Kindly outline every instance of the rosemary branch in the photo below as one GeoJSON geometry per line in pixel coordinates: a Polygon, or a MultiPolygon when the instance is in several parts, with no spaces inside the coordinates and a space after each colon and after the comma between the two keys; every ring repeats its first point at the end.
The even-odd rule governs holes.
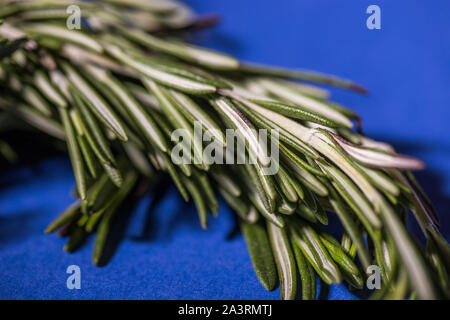
{"type": "MultiPolygon", "coordinates": [[[[75,176],[78,199],[46,228],[47,234],[62,228],[71,235],[65,250],[73,252],[90,233],[97,233],[93,262],[99,265],[115,217],[124,203],[135,196],[140,180],[156,181],[159,172],[167,171],[185,200],[192,199],[196,205],[202,227],[207,228],[208,214],[217,215],[219,207],[215,193],[220,193],[237,214],[258,279],[267,290],[273,290],[279,277],[282,299],[293,299],[298,296],[297,282],[301,283],[301,298],[314,299],[316,295],[315,274],[328,284],[346,282],[353,287],[362,289],[369,264],[380,266],[384,288],[371,298],[407,298],[413,294],[422,299],[449,298],[450,248],[438,230],[437,214],[410,171],[425,167],[420,160],[397,154],[390,145],[370,139],[355,130],[355,122],[360,125],[359,115],[329,100],[329,92],[315,84],[324,84],[365,93],[366,89],[350,80],[303,70],[288,70],[243,63],[232,56],[186,43],[179,33],[201,24],[189,8],[177,2],[157,0],[39,1],[0,0],[0,116],[2,123],[14,118],[48,135],[49,144],[56,139],[65,140],[75,176]],[[268,129],[270,138],[277,136],[279,155],[275,174],[266,174],[274,159],[267,157],[269,148],[255,135],[258,129],[268,129]],[[230,150],[253,161],[240,164],[220,165],[229,155],[227,129],[235,130],[237,140],[245,143],[241,151],[236,143],[230,150]],[[65,7],[76,4],[82,9],[84,20],[80,31],[66,28],[65,7]],[[406,213],[412,211],[427,239],[426,249],[421,248],[406,227],[406,213]],[[325,231],[329,214],[336,214],[345,231],[340,242],[325,231]],[[174,143],[173,134],[178,129],[185,129],[189,143],[174,143]],[[211,164],[201,151],[210,145],[214,145],[216,163],[211,164]],[[184,161],[177,163],[170,157],[175,147],[182,151],[184,161]],[[208,136],[206,141],[198,137],[196,129],[208,136]]],[[[8,160],[15,159],[13,148],[5,141],[0,140],[0,154],[8,160]]]]}

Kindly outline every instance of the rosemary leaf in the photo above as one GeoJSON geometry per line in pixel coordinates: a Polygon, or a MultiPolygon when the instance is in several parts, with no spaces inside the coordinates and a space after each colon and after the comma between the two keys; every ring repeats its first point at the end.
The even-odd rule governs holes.
{"type": "Polygon", "coordinates": [[[281,291],[280,289],[281,299],[286,300],[291,300],[295,299],[297,287],[297,276],[295,259],[292,252],[286,232],[284,228],[280,228],[271,223],[267,223],[267,228],[271,245],[277,268],[280,281],[281,291]]]}
{"type": "Polygon", "coordinates": [[[338,268],[330,256],[314,229],[297,219],[291,219],[292,225],[291,223],[290,231],[292,235],[294,245],[297,245],[322,279],[329,284],[336,283],[336,284],[341,282],[341,274],[338,268]]]}
{"type": "Polygon", "coordinates": [[[66,136],[67,145],[74,173],[78,191],[81,199],[84,200],[86,199],[86,179],[84,169],[84,164],[83,160],[75,134],[74,130],[70,121],[69,113],[68,113],[67,109],[61,108],[60,107],[59,112],[63,123],[66,136]]]}
{"type": "Polygon", "coordinates": [[[212,69],[225,70],[230,70],[237,69],[239,65],[238,61],[230,56],[220,53],[179,42],[164,40],[135,29],[131,30],[124,28],[119,28],[120,32],[133,40],[154,50],[160,51],[164,53],[172,55],[186,61],[195,63],[212,69]]]}
{"type": "Polygon", "coordinates": [[[215,92],[216,88],[213,86],[205,84],[185,78],[161,71],[153,67],[149,64],[130,57],[125,54],[117,47],[108,44],[105,49],[115,58],[142,75],[160,83],[187,93],[198,94],[206,94],[215,92]]]}
{"type": "Polygon", "coordinates": [[[253,267],[260,282],[266,289],[270,291],[275,289],[277,278],[277,273],[267,232],[262,224],[258,223],[253,223],[241,222],[240,226],[241,226],[242,233],[246,241],[253,267]]]}
{"type": "Polygon", "coordinates": [[[102,98],[102,97],[97,94],[95,89],[94,89],[71,67],[67,64],[63,64],[63,68],[67,74],[68,78],[74,87],[77,88],[78,92],[85,100],[87,104],[98,118],[110,129],[115,133],[118,138],[126,142],[128,138],[123,128],[119,119],[102,98]]]}
{"type": "Polygon", "coordinates": [[[133,97],[122,84],[105,71],[101,69],[90,67],[90,74],[105,85],[114,92],[115,96],[120,100],[122,104],[128,111],[130,115],[138,125],[139,125],[143,132],[149,140],[149,142],[157,146],[161,151],[166,152],[167,150],[167,143],[164,136],[153,119],[150,116],[144,109],[133,97]]]}
{"type": "Polygon", "coordinates": [[[77,200],[68,207],[54,220],[48,225],[44,232],[47,234],[51,233],[62,227],[68,223],[75,220],[79,214],[80,213],[80,209],[81,201],[77,200]]]}
{"type": "MultiPolygon", "coordinates": [[[[313,269],[301,251],[298,246],[294,245],[292,247],[296,261],[301,280],[302,300],[314,300],[316,295],[315,284],[316,279],[315,278],[315,274],[313,269]]],[[[291,243],[294,243],[294,241],[291,237],[291,243]]]]}
{"type": "Polygon", "coordinates": [[[95,40],[89,36],[83,33],[76,30],[71,30],[65,27],[61,26],[54,25],[41,23],[31,23],[29,24],[25,24],[22,28],[25,32],[42,37],[49,37],[54,38],[61,41],[74,43],[80,45],[96,52],[101,53],[103,50],[100,44],[95,40]]]}

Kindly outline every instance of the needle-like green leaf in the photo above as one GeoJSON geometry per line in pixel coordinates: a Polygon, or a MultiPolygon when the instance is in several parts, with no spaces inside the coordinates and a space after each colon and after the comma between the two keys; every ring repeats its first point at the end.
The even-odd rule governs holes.
{"type": "Polygon", "coordinates": [[[262,75],[266,75],[284,78],[289,78],[321,83],[352,90],[364,94],[368,93],[366,89],[360,85],[348,80],[339,78],[335,76],[323,74],[311,71],[299,70],[292,70],[280,68],[276,68],[270,67],[254,64],[250,64],[246,63],[246,64],[241,65],[240,70],[253,74],[262,75]]]}
{"type": "Polygon", "coordinates": [[[67,110],[68,109],[60,108],[58,110],[60,114],[61,119],[63,123],[66,139],[68,149],[72,165],[74,172],[78,192],[82,200],[86,199],[86,178],[84,170],[84,164],[83,160],[73,127],[71,123],[69,114],[67,110]]]}
{"type": "Polygon", "coordinates": [[[128,141],[128,138],[119,119],[107,104],[101,96],[97,94],[96,90],[89,85],[81,76],[78,72],[75,71],[72,67],[65,63],[63,66],[68,78],[72,84],[78,91],[78,92],[84,99],[87,104],[98,118],[110,129],[113,131],[118,138],[124,141],[128,141]]]}
{"type": "Polygon", "coordinates": [[[273,213],[275,210],[275,205],[277,194],[275,188],[273,184],[272,177],[267,175],[262,174],[258,166],[249,164],[245,164],[246,174],[250,180],[248,182],[258,195],[258,197],[263,203],[267,211],[273,213]]]}
{"type": "Polygon", "coordinates": [[[181,178],[183,182],[184,185],[191,195],[197,209],[197,210],[202,228],[205,229],[207,228],[207,203],[199,188],[198,187],[195,182],[183,176],[181,178]]]}
{"type": "Polygon", "coordinates": [[[340,125],[324,117],[311,111],[311,109],[306,109],[294,104],[283,103],[276,101],[271,100],[253,99],[248,99],[252,102],[263,107],[279,113],[289,117],[301,120],[315,122],[324,125],[328,127],[336,127],[340,125]]]}
{"type": "Polygon", "coordinates": [[[182,196],[185,201],[189,201],[189,195],[182,181],[182,176],[179,175],[175,167],[172,162],[166,154],[163,153],[159,154],[159,155],[164,165],[164,167],[167,171],[171,177],[182,196]]]}
{"type": "Polygon", "coordinates": [[[220,187],[225,189],[226,190],[232,195],[236,197],[239,197],[242,193],[240,186],[229,176],[233,173],[228,173],[225,169],[220,166],[217,166],[213,168],[215,169],[210,171],[211,174],[214,179],[220,187]]]}
{"type": "Polygon", "coordinates": [[[306,189],[304,194],[304,198],[300,202],[305,206],[302,206],[303,210],[305,209],[304,207],[310,211],[315,217],[318,221],[324,225],[328,225],[328,218],[326,213],[322,207],[318,202],[318,200],[314,194],[308,189],[306,189]]]}
{"type": "Polygon", "coordinates": [[[393,238],[396,247],[407,271],[412,285],[421,299],[437,299],[441,297],[441,293],[434,280],[429,270],[429,267],[420,251],[414,241],[408,233],[398,217],[389,205],[385,201],[383,204],[382,217],[385,224],[393,238]]]}
{"type": "Polygon", "coordinates": [[[277,210],[278,212],[283,214],[290,215],[294,213],[296,209],[297,205],[297,203],[296,202],[292,202],[288,200],[278,186],[276,189],[277,190],[279,195],[279,199],[277,202],[277,210]]]}
{"type": "Polygon", "coordinates": [[[275,176],[275,179],[280,188],[281,191],[288,200],[294,203],[298,201],[299,197],[296,190],[296,187],[294,186],[295,182],[292,181],[292,179],[283,167],[281,164],[277,173],[275,176]]]}
{"type": "Polygon", "coordinates": [[[280,289],[281,299],[286,300],[291,300],[295,299],[297,287],[297,276],[295,259],[292,252],[286,232],[284,228],[280,228],[271,223],[267,223],[267,228],[271,245],[277,268],[280,281],[281,291],[280,289]]]}
{"type": "Polygon", "coordinates": [[[276,285],[277,275],[276,267],[275,265],[271,247],[266,230],[262,224],[258,223],[253,223],[241,222],[240,226],[244,237],[246,241],[253,267],[260,282],[266,289],[270,291],[274,289],[276,285]]]}
{"type": "Polygon", "coordinates": [[[322,279],[329,284],[342,282],[341,274],[338,268],[330,256],[314,229],[305,223],[297,219],[290,219],[290,231],[292,235],[294,245],[297,245],[322,279]]]}
{"type": "Polygon", "coordinates": [[[148,159],[138,147],[132,142],[128,142],[128,143],[123,144],[123,146],[131,162],[138,171],[145,176],[149,178],[151,178],[154,174],[154,169],[153,169],[148,161],[148,159]]]}
{"type": "Polygon", "coordinates": [[[88,234],[85,230],[77,226],[76,226],[72,232],[70,236],[69,240],[65,246],[64,245],[64,250],[68,252],[74,252],[75,250],[79,248],[86,238],[88,234]]]}
{"type": "Polygon", "coordinates": [[[79,144],[82,154],[89,171],[90,175],[94,178],[96,178],[98,174],[97,169],[96,162],[93,154],[85,137],[83,136],[77,136],[77,140],[79,144]]]}
{"type": "Polygon", "coordinates": [[[164,136],[155,122],[139,103],[133,97],[122,84],[113,77],[106,71],[99,68],[89,67],[89,73],[99,81],[106,85],[115,95],[120,101],[124,107],[128,110],[129,114],[137,124],[138,124],[142,131],[149,140],[149,142],[157,146],[161,151],[166,152],[167,150],[167,143],[164,136]]]}
{"type": "Polygon", "coordinates": [[[147,77],[162,84],[176,89],[182,91],[193,94],[206,94],[215,92],[216,88],[211,85],[205,84],[185,78],[159,70],[150,64],[132,58],[128,56],[117,47],[111,45],[107,45],[106,48],[109,54],[142,75],[147,77]]]}
{"type": "Polygon", "coordinates": [[[271,212],[265,207],[263,202],[260,197],[256,192],[254,192],[249,194],[248,193],[248,197],[252,203],[257,209],[259,213],[263,215],[269,222],[281,228],[284,227],[285,223],[283,217],[282,217],[277,213],[271,212]]]}
{"type": "Polygon", "coordinates": [[[296,178],[303,184],[315,192],[318,196],[326,196],[328,193],[328,191],[323,185],[316,177],[306,170],[298,166],[289,158],[285,158],[285,162],[288,168],[294,173],[296,178]]]}
{"type": "Polygon", "coordinates": [[[65,139],[65,134],[63,129],[60,124],[51,118],[47,118],[40,113],[30,108],[23,105],[13,106],[13,104],[5,101],[0,97],[0,109],[5,109],[32,126],[45,133],[58,139],[63,140],[65,139]]]}
{"type": "Polygon", "coordinates": [[[359,166],[369,178],[373,184],[379,188],[379,189],[384,191],[394,196],[395,197],[399,195],[400,194],[400,190],[398,186],[394,183],[392,181],[388,176],[381,171],[365,167],[361,165],[359,165],[359,166]]]}
{"type": "Polygon", "coordinates": [[[47,99],[56,105],[60,107],[67,107],[67,103],[64,98],[51,83],[48,78],[43,72],[39,71],[37,71],[34,75],[34,83],[36,86],[47,99]]]}
{"type": "MultiPolygon", "coordinates": [[[[286,87],[274,81],[265,79],[261,79],[259,82],[263,87],[271,93],[281,98],[291,102],[299,106],[304,109],[309,110],[313,114],[315,113],[324,118],[330,120],[329,125],[334,123],[344,127],[350,128],[352,127],[352,123],[347,117],[330,107],[326,104],[318,100],[314,99],[295,91],[288,87],[286,87]]],[[[320,118],[318,117],[316,120],[320,118]]]]}
{"type": "MultiPolygon", "coordinates": [[[[302,300],[314,300],[316,295],[315,284],[315,274],[313,269],[303,254],[298,246],[292,244],[292,247],[296,261],[301,280],[302,294],[302,300]]],[[[291,237],[291,243],[294,243],[293,239],[291,237]]]]}
{"type": "Polygon", "coordinates": [[[114,198],[112,203],[104,214],[99,224],[93,252],[93,257],[92,259],[94,264],[97,265],[101,262],[102,255],[110,232],[112,220],[118,208],[122,203],[126,197],[130,192],[134,186],[136,182],[138,177],[135,172],[129,172],[125,177],[124,182],[122,188],[118,190],[114,198]]]}
{"type": "Polygon", "coordinates": [[[225,98],[218,98],[210,101],[213,106],[228,122],[233,128],[237,130],[241,137],[246,143],[246,145],[254,157],[265,167],[270,166],[270,159],[267,152],[265,145],[261,144],[258,137],[256,129],[253,125],[238,109],[231,101],[225,98]]]}
{"type": "Polygon", "coordinates": [[[370,204],[352,182],[339,169],[323,164],[320,165],[324,170],[330,177],[334,183],[336,188],[341,195],[363,221],[367,220],[373,227],[378,228],[381,226],[381,222],[379,218],[372,208],[370,204]]]}
{"type": "Polygon", "coordinates": [[[65,27],[50,24],[38,23],[31,23],[23,26],[22,29],[28,33],[42,37],[49,37],[57,39],[61,41],[74,43],[75,44],[80,45],[89,49],[96,52],[101,53],[103,50],[100,44],[95,40],[89,36],[77,30],[71,30],[65,27]]]}
{"type": "Polygon", "coordinates": [[[151,49],[175,56],[175,57],[213,69],[224,70],[230,70],[237,69],[240,64],[237,60],[230,56],[220,53],[179,42],[165,40],[145,33],[137,29],[132,30],[125,28],[119,28],[120,32],[129,38],[151,49]]]}
{"type": "Polygon", "coordinates": [[[378,150],[374,149],[367,148],[354,145],[337,135],[332,135],[335,140],[342,148],[346,152],[353,158],[358,161],[364,164],[377,167],[388,168],[394,168],[412,170],[424,169],[424,163],[417,159],[411,157],[378,150]]]}
{"type": "Polygon", "coordinates": [[[25,100],[26,101],[37,110],[41,112],[44,116],[51,117],[52,113],[51,107],[48,104],[43,98],[33,87],[29,86],[25,86],[23,92],[23,96],[25,100]]]}
{"type": "Polygon", "coordinates": [[[54,220],[48,225],[44,232],[47,234],[54,232],[68,223],[75,220],[79,215],[80,213],[80,209],[81,201],[77,200],[72,204],[68,207],[54,220]]]}
{"type": "Polygon", "coordinates": [[[106,139],[97,122],[92,115],[88,109],[85,103],[82,99],[78,92],[72,91],[73,97],[76,106],[80,111],[83,120],[85,120],[80,123],[83,127],[83,131],[91,147],[100,161],[104,163],[115,162],[115,159],[106,139]]]}
{"type": "Polygon", "coordinates": [[[241,219],[250,223],[254,223],[258,216],[252,211],[257,209],[252,206],[248,205],[245,198],[237,197],[231,194],[226,190],[220,187],[218,190],[220,194],[241,219]]]}
{"type": "Polygon", "coordinates": [[[200,138],[194,131],[192,127],[187,120],[179,110],[180,109],[175,108],[176,100],[175,102],[170,94],[166,89],[154,82],[149,79],[143,78],[142,80],[144,84],[156,97],[160,103],[165,115],[176,129],[182,130],[182,136],[186,135],[188,139],[190,144],[193,148],[194,164],[200,164],[204,169],[208,169],[208,165],[203,157],[201,136],[200,138]]]}
{"type": "Polygon", "coordinates": [[[212,138],[222,146],[225,147],[226,145],[226,140],[221,128],[211,116],[201,108],[201,107],[185,94],[178,92],[174,90],[170,90],[170,92],[174,98],[178,102],[174,105],[192,122],[199,121],[205,130],[205,134],[212,138]]]}
{"type": "Polygon", "coordinates": [[[344,276],[354,287],[359,288],[363,288],[364,282],[359,270],[352,260],[344,251],[339,242],[335,239],[329,234],[321,230],[319,235],[322,242],[335,262],[339,265],[344,276]]]}

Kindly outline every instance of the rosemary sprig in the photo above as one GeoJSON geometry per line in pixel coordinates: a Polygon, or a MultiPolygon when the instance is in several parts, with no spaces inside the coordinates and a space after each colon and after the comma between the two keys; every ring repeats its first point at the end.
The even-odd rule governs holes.
{"type": "MultiPolygon", "coordinates": [[[[363,287],[368,266],[375,264],[380,267],[384,287],[371,298],[394,299],[413,295],[423,299],[449,298],[450,247],[438,230],[439,220],[430,202],[410,171],[424,168],[424,164],[419,160],[397,154],[389,144],[373,140],[355,131],[354,122],[361,127],[360,117],[349,109],[329,100],[329,92],[315,84],[325,84],[366,93],[363,87],[351,81],[309,71],[280,69],[244,63],[231,56],[185,43],[176,33],[196,25],[196,17],[185,6],[173,1],[149,0],[50,1],[0,0],[0,118],[3,132],[15,124],[28,125],[48,135],[49,143],[56,139],[65,141],[74,172],[78,200],[51,223],[44,232],[50,233],[62,228],[70,237],[65,249],[73,252],[90,233],[97,233],[93,257],[94,264],[101,264],[117,215],[123,214],[123,202],[143,194],[136,185],[143,181],[155,181],[160,172],[167,172],[186,201],[192,199],[197,208],[201,227],[207,228],[208,214],[216,215],[219,209],[216,193],[220,194],[236,213],[258,278],[267,290],[275,289],[278,274],[282,299],[314,299],[316,295],[316,274],[328,285],[346,280],[354,289],[363,287]],[[81,30],[70,30],[64,26],[64,7],[74,3],[82,7],[86,23],[81,30]],[[408,230],[404,214],[412,211],[426,237],[427,245],[423,250],[408,230]],[[327,232],[328,216],[335,213],[345,230],[340,242],[327,232]],[[259,140],[257,129],[267,130],[269,138],[278,138],[279,161],[269,156],[276,150],[259,140]],[[224,165],[241,142],[245,145],[237,159],[249,157],[242,163],[224,165]],[[178,144],[171,139],[175,129],[184,129],[188,140],[178,144]],[[214,146],[214,165],[201,151],[214,146]],[[186,162],[173,162],[171,156],[176,147],[186,162]],[[264,174],[273,163],[277,168],[275,175],[264,174]],[[228,140],[227,129],[235,129],[233,141],[228,140]],[[196,123],[207,139],[198,136],[196,123]]],[[[0,139],[0,155],[11,161],[15,158],[10,143],[0,139]]]]}

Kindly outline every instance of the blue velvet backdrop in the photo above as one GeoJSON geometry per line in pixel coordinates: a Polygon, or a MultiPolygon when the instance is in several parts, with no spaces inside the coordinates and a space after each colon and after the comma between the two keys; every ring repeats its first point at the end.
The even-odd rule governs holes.
{"type": "MultiPolygon", "coordinates": [[[[450,52],[449,1],[309,0],[224,0],[220,1],[190,0],[189,4],[200,13],[221,13],[223,23],[211,32],[201,34],[197,41],[201,44],[227,52],[245,60],[290,67],[310,68],[351,78],[367,86],[372,93],[367,97],[333,89],[333,98],[357,110],[365,120],[365,131],[371,136],[391,142],[401,151],[419,157],[427,162],[429,168],[417,175],[441,214],[443,234],[450,238],[450,160],[450,136],[447,131],[450,114],[450,52]],[[381,6],[382,30],[367,30],[365,10],[371,3],[381,6]]],[[[278,299],[280,290],[268,293],[256,281],[242,236],[226,239],[233,228],[233,220],[229,209],[223,205],[218,219],[212,220],[208,231],[201,231],[192,206],[184,204],[173,188],[148,217],[147,210],[153,199],[147,197],[136,209],[128,225],[124,239],[108,267],[98,268],[91,265],[92,237],[78,253],[68,254],[62,251],[65,240],[43,234],[43,228],[72,200],[69,194],[73,181],[70,165],[66,158],[53,158],[28,167],[21,167],[0,177],[0,183],[8,186],[0,190],[0,299],[278,299]],[[82,290],[67,290],[65,269],[72,264],[80,265],[82,274],[82,290]],[[149,217],[149,229],[145,232],[143,225],[149,217]]],[[[333,286],[325,296],[330,299],[355,298],[344,286],[333,286]]]]}

